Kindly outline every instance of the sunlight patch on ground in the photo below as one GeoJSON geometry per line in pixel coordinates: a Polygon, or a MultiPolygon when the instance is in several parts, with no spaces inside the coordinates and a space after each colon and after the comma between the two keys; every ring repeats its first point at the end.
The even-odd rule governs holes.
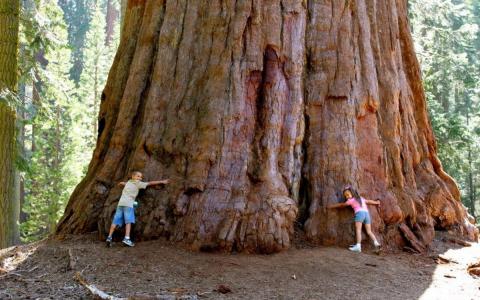
{"type": "Polygon", "coordinates": [[[470,247],[454,249],[449,249],[442,254],[443,257],[451,261],[451,263],[437,265],[432,276],[432,284],[425,291],[420,298],[421,300],[440,299],[480,299],[480,278],[475,278],[468,274],[467,269],[469,265],[480,261],[480,244],[475,243],[470,247]]]}
{"type": "Polygon", "coordinates": [[[7,252],[11,252],[10,256],[6,257],[3,261],[1,267],[4,271],[9,272],[14,271],[17,267],[17,266],[21,264],[31,255],[37,250],[38,246],[30,247],[20,247],[16,246],[18,247],[13,247],[7,252]]]}

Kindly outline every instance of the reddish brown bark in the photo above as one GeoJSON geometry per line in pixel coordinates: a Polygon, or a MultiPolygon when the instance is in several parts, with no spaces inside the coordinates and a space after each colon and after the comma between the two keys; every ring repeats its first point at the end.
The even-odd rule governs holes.
{"type": "Polygon", "coordinates": [[[378,1],[368,0],[346,1],[189,1],[132,1],[128,2],[120,46],[103,94],[99,118],[99,140],[87,175],[74,192],[58,228],[58,233],[79,233],[98,229],[103,234],[108,227],[121,190],[115,183],[125,179],[131,170],[141,170],[149,180],[168,177],[173,181],[166,188],[150,189],[140,196],[141,205],[135,230],[141,238],[154,238],[163,235],[196,249],[206,248],[270,253],[290,247],[295,221],[303,223],[307,238],[318,243],[344,245],[353,242],[352,212],[348,210],[325,210],[326,205],[337,201],[343,185],[350,183],[367,198],[383,200],[380,209],[371,209],[375,230],[384,242],[393,246],[414,245],[422,249],[432,241],[434,228],[454,230],[470,238],[476,238],[478,231],[469,223],[455,183],[443,170],[437,157],[434,137],[428,120],[418,64],[409,32],[405,0],[378,1]]]}

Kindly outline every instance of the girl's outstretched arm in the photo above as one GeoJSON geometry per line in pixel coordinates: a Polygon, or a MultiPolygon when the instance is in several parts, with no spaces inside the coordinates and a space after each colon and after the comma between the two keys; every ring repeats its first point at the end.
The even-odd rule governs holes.
{"type": "Polygon", "coordinates": [[[327,206],[327,208],[331,209],[338,208],[348,207],[350,205],[346,203],[335,203],[337,204],[332,204],[327,206]]]}
{"type": "Polygon", "coordinates": [[[368,199],[365,200],[367,204],[378,205],[380,205],[380,201],[378,200],[366,200],[368,199]]]}

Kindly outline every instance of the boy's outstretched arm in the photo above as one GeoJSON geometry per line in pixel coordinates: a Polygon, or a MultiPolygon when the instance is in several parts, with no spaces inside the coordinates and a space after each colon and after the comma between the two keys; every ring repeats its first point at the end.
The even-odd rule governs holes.
{"type": "Polygon", "coordinates": [[[119,185],[124,186],[127,184],[124,182],[119,182],[119,185]]]}
{"type": "Polygon", "coordinates": [[[154,181],[148,182],[147,185],[148,186],[163,184],[167,184],[171,181],[168,179],[164,179],[166,180],[154,181]]]}

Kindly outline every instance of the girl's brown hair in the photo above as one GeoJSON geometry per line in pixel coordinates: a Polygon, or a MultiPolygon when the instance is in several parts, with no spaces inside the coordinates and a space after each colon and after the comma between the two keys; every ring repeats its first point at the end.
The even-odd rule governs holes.
{"type": "Polygon", "coordinates": [[[346,201],[349,199],[346,199],[345,194],[344,196],[346,190],[350,191],[353,197],[362,208],[362,205],[363,207],[361,198],[358,193],[355,189],[348,185],[349,186],[344,187],[343,191],[342,192],[342,196],[345,202],[346,201]]]}

